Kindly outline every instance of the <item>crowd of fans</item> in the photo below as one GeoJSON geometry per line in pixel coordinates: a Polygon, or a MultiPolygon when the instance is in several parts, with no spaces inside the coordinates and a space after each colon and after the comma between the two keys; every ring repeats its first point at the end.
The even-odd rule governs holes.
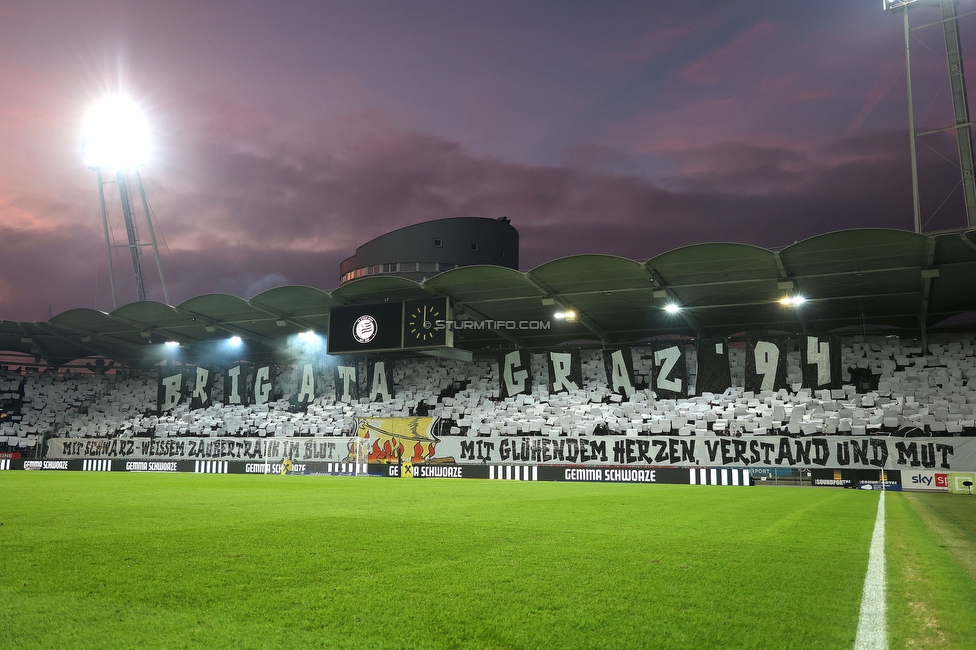
{"type": "Polygon", "coordinates": [[[387,401],[344,403],[336,400],[332,374],[327,368],[316,376],[316,398],[309,404],[295,405],[299,376],[297,371],[282,371],[276,379],[276,400],[262,404],[222,406],[222,381],[215,382],[215,405],[193,410],[186,401],[164,414],[156,413],[158,370],[133,371],[103,363],[85,364],[63,372],[23,367],[0,367],[0,452],[31,453],[45,437],[304,436],[343,436],[353,434],[359,418],[426,416],[438,418],[437,435],[476,436],[503,435],[570,436],[599,435],[741,435],[745,434],[832,435],[892,434],[946,436],[976,434],[976,352],[971,338],[956,336],[929,345],[927,351],[893,337],[847,339],[842,349],[843,388],[828,390],[803,389],[799,353],[788,355],[788,388],[757,393],[744,390],[746,347],[729,346],[732,387],[721,394],[695,394],[696,362],[693,345],[686,349],[690,398],[660,400],[651,388],[650,349],[633,348],[636,393],[626,398],[609,390],[601,350],[582,351],[583,386],[577,391],[549,394],[545,354],[532,354],[532,392],[501,399],[496,358],[476,356],[472,363],[422,357],[395,360],[393,372],[393,396],[387,401]]]}

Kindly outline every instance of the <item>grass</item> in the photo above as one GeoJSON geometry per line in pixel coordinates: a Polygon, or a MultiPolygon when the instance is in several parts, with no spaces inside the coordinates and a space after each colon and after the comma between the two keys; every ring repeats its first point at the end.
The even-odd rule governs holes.
{"type": "Polygon", "coordinates": [[[0,472],[0,545],[6,558],[0,566],[0,647],[126,647],[543,648],[852,648],[878,494],[864,491],[349,478],[31,472],[0,472]]]}
{"type": "Polygon", "coordinates": [[[887,505],[887,542],[889,597],[889,626],[893,648],[976,648],[976,498],[939,493],[890,493],[887,505]]]}

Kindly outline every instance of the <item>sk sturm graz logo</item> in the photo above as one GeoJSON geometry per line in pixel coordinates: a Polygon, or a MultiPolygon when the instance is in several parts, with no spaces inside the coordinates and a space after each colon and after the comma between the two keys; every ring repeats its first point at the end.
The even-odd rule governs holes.
{"type": "Polygon", "coordinates": [[[353,329],[353,336],[356,341],[361,344],[366,344],[374,339],[378,331],[377,321],[371,315],[362,315],[354,322],[353,329]]]}

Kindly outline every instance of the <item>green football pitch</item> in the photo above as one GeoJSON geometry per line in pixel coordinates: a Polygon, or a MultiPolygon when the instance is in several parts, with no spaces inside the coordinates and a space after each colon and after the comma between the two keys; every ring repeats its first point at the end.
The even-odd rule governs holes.
{"type": "MultiPolygon", "coordinates": [[[[0,647],[652,648],[853,648],[878,493],[819,489],[221,475],[23,472],[0,472],[0,647]]],[[[946,495],[927,510],[913,506],[906,494],[888,496],[889,576],[892,647],[906,647],[931,637],[946,647],[976,647],[974,584],[965,563],[970,501],[946,495]],[[937,506],[960,509],[958,530],[939,532],[937,506]],[[951,532],[961,550],[956,555],[943,538],[951,532]]]]}

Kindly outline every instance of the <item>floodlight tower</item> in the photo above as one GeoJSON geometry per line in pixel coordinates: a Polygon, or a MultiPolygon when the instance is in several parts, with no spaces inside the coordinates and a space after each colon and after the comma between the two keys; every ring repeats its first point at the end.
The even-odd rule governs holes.
{"type": "Polygon", "coordinates": [[[82,151],[86,166],[96,172],[105,239],[108,254],[113,310],[117,305],[112,255],[112,248],[129,248],[135,277],[138,300],[147,300],[140,249],[149,246],[153,249],[164,300],[168,304],[169,300],[147,197],[139,170],[149,159],[149,141],[148,128],[144,117],[135,103],[123,97],[115,96],[102,100],[91,111],[86,122],[82,142],[82,151]],[[118,188],[128,244],[112,244],[104,186],[114,183],[118,188]],[[132,179],[139,193],[150,240],[149,244],[141,242],[136,221],[134,217],[132,179]]]}
{"type": "MultiPolygon", "coordinates": [[[[882,0],[885,10],[891,12],[900,9],[903,13],[909,116],[911,167],[912,173],[915,231],[920,234],[922,230],[920,211],[916,149],[916,138],[955,129],[960,170],[962,176],[961,183],[969,228],[976,228],[976,181],[974,177],[974,157],[967,97],[956,7],[958,0],[882,0]],[[914,118],[910,54],[910,36],[913,31],[942,24],[944,33],[955,124],[923,132],[916,132],[914,118]],[[941,7],[942,20],[915,27],[910,27],[908,13],[910,7],[917,4],[941,7]]],[[[965,16],[976,12],[969,12],[965,16]]]]}

